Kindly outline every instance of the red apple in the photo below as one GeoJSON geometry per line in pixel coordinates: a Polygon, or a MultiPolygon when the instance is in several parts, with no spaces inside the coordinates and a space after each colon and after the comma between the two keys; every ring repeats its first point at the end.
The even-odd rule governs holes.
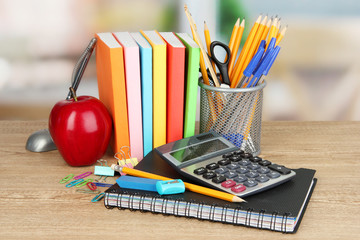
{"type": "Polygon", "coordinates": [[[53,140],[64,160],[71,166],[85,166],[93,164],[105,154],[110,140],[112,129],[112,119],[106,108],[101,101],[96,98],[89,96],[81,96],[66,100],[62,100],[55,104],[50,114],[49,121],[49,130],[53,140]]]}

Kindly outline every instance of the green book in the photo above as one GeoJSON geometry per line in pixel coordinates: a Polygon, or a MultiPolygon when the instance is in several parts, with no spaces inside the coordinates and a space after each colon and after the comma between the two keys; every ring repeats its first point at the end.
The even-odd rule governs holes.
{"type": "Polygon", "coordinates": [[[200,48],[190,36],[186,33],[177,33],[177,35],[182,42],[186,47],[186,53],[185,60],[186,58],[185,69],[185,101],[184,124],[184,138],[190,137],[194,135],[195,133],[196,109],[197,104],[198,84],[199,73],[200,53],[200,48]]]}

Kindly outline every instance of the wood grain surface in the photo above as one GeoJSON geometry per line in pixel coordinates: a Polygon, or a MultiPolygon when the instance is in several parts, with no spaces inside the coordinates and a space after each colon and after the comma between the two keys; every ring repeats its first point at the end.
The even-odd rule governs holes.
{"type": "MultiPolygon", "coordinates": [[[[77,193],[75,188],[68,188],[58,182],[70,173],[80,174],[86,171],[93,171],[94,166],[73,168],[67,165],[58,152],[35,153],[25,150],[26,140],[30,134],[37,130],[47,128],[47,121],[0,121],[0,181],[1,185],[0,202],[0,239],[167,239],[304,239],[358,239],[360,235],[360,128],[360,122],[264,122],[262,128],[261,157],[292,168],[311,168],[317,170],[316,175],[318,182],[298,231],[296,234],[287,234],[219,223],[157,214],[134,212],[128,210],[106,209],[102,202],[94,203],[89,202],[95,195],[77,193]]],[[[110,152],[104,158],[110,163],[116,163],[110,152]]],[[[108,178],[107,183],[115,183],[115,178],[108,178]]]]}

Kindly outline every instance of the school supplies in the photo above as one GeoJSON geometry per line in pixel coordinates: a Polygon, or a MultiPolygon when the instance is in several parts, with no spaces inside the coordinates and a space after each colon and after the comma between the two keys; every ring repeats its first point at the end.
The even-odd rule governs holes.
{"type": "Polygon", "coordinates": [[[184,138],[192,136],[195,134],[196,111],[198,90],[198,78],[200,55],[200,49],[199,47],[188,34],[184,33],[177,33],[177,35],[182,42],[186,47],[185,52],[186,61],[185,64],[186,77],[185,84],[185,96],[184,119],[184,129],[183,136],[184,138]]]}
{"type": "Polygon", "coordinates": [[[115,172],[107,165],[107,161],[101,159],[96,162],[100,163],[100,166],[95,166],[94,171],[94,175],[107,176],[114,176],[115,172]]]}
{"type": "Polygon", "coordinates": [[[126,176],[120,176],[116,181],[117,184],[122,188],[131,189],[135,189],[147,191],[152,191],[157,192],[156,185],[156,184],[159,180],[144,178],[140,177],[126,176]]]}
{"type": "MultiPolygon", "coordinates": [[[[189,183],[184,183],[187,190],[205,195],[231,202],[243,202],[244,200],[234,195],[216,190],[204,187],[189,183]]],[[[120,167],[119,165],[112,164],[114,165],[111,166],[115,171],[122,172],[129,174],[133,176],[148,178],[162,180],[174,180],[169,178],[154,174],[124,167],[120,167]]]]}
{"type": "Polygon", "coordinates": [[[111,144],[114,152],[118,152],[122,146],[129,146],[128,114],[127,109],[126,91],[124,70],[123,49],[121,45],[117,42],[112,33],[99,33],[95,35],[97,39],[96,56],[96,61],[97,77],[99,96],[100,100],[105,104],[112,117],[114,130],[111,144]]]}
{"type": "Polygon", "coordinates": [[[152,149],[153,145],[153,85],[152,61],[153,57],[152,52],[152,47],[143,36],[138,32],[134,32],[136,33],[131,33],[131,35],[137,43],[139,47],[140,53],[140,60],[141,82],[141,94],[142,116],[143,138],[143,153],[145,157],[152,149]]]}
{"type": "Polygon", "coordinates": [[[229,73],[228,71],[229,76],[232,76],[233,69],[235,62],[237,56],[238,50],[240,46],[241,41],[244,30],[245,24],[245,19],[242,20],[240,26],[237,26],[240,19],[238,19],[234,27],[231,37],[230,41],[229,46],[231,52],[229,64],[229,73]]]}
{"type": "Polygon", "coordinates": [[[143,143],[142,120],[141,93],[140,64],[139,47],[135,41],[128,32],[115,32],[113,34],[118,42],[120,43],[123,48],[124,60],[124,67],[126,87],[126,97],[128,106],[127,110],[128,114],[128,121],[129,131],[130,147],[132,155],[138,158],[138,159],[142,159],[143,155],[143,143]]]}
{"type": "MultiPolygon", "coordinates": [[[[157,31],[141,31],[142,35],[145,37],[152,47],[153,51],[153,147],[157,147],[166,143],[166,91],[167,87],[166,80],[166,44],[161,37],[157,31]]],[[[124,146],[128,146],[128,144],[124,144],[124,146]]]]}
{"type": "MultiPolygon", "coordinates": [[[[314,178],[315,170],[305,169],[295,169],[296,174],[295,178],[277,187],[246,198],[247,202],[240,203],[231,203],[192,192],[186,191],[182,194],[163,196],[154,193],[137,190],[122,189],[116,184],[105,191],[105,197],[104,201],[105,207],[110,208],[117,207],[121,209],[139,210],[172,215],[181,216],[246,226],[262,229],[267,229],[277,231],[294,233],[298,229],[316,183],[316,179],[314,178]]],[[[139,170],[164,175],[167,177],[176,179],[181,176],[171,167],[153,150],[135,167],[139,170]]]]}
{"type": "Polygon", "coordinates": [[[156,183],[156,187],[157,191],[160,195],[164,195],[177,194],[185,192],[185,186],[184,182],[180,179],[175,179],[173,180],[161,181],[157,181],[156,183]]]}
{"type": "Polygon", "coordinates": [[[218,41],[215,41],[210,44],[210,46],[211,60],[215,63],[219,70],[221,78],[225,84],[230,85],[230,79],[228,73],[229,62],[229,58],[226,58],[224,62],[220,61],[216,56],[214,51],[214,47],[219,46],[225,50],[228,56],[230,56],[230,51],[229,47],[225,44],[218,41]]]}
{"type": "Polygon", "coordinates": [[[100,201],[103,197],[104,199],[105,193],[101,193],[97,195],[90,201],[94,203],[100,201]]]}
{"type": "Polygon", "coordinates": [[[166,110],[166,141],[167,143],[175,141],[180,139],[183,137],[184,111],[184,87],[185,75],[185,47],[175,34],[171,32],[160,32],[161,36],[167,45],[167,67],[166,71],[167,73],[167,91],[166,95],[167,99],[166,110]]]}
{"type": "Polygon", "coordinates": [[[70,174],[68,175],[59,181],[59,183],[63,184],[69,181],[70,180],[74,177],[74,174],[70,174]]]}
{"type": "Polygon", "coordinates": [[[91,175],[93,173],[89,171],[88,171],[84,173],[74,177],[75,180],[84,178],[91,175]]]}

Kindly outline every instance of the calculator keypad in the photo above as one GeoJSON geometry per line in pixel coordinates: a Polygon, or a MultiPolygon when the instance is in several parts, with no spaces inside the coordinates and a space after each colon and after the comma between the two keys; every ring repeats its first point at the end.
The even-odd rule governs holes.
{"type": "Polygon", "coordinates": [[[200,182],[206,182],[207,184],[240,197],[250,195],[270,188],[289,180],[297,174],[295,172],[281,165],[275,164],[269,161],[256,156],[246,153],[239,149],[238,151],[227,153],[181,169],[188,174],[192,175],[197,178],[200,182]]]}

